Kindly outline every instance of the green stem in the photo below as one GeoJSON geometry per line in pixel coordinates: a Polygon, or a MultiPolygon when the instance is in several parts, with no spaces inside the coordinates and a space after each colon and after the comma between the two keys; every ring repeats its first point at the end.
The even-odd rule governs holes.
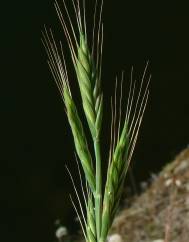
{"type": "Polygon", "coordinates": [[[100,143],[99,139],[95,139],[94,141],[94,145],[96,160],[96,186],[95,203],[95,208],[96,226],[97,238],[97,242],[100,241],[101,225],[101,221],[102,199],[102,182],[101,165],[101,158],[100,147],[100,143]]]}

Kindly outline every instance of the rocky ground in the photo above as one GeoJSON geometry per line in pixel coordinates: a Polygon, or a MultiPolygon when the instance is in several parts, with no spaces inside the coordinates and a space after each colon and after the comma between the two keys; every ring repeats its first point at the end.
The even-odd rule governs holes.
{"type": "Polygon", "coordinates": [[[118,215],[115,220],[111,231],[109,240],[117,242],[121,241],[126,242],[189,242],[189,148],[183,151],[176,157],[174,161],[170,163],[164,168],[160,174],[155,177],[151,185],[139,196],[133,199],[130,207],[123,209],[118,215]]]}

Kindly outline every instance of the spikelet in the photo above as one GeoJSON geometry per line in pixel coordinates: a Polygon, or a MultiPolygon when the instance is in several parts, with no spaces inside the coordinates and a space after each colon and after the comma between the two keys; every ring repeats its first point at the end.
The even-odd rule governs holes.
{"type": "Polygon", "coordinates": [[[64,102],[66,107],[66,111],[67,115],[74,139],[74,141],[77,153],[80,159],[85,175],[90,187],[93,192],[95,191],[95,182],[94,171],[93,169],[91,156],[88,147],[82,124],[77,112],[77,110],[73,100],[70,95],[68,90],[65,86],[64,89],[64,102]]]}
{"type": "Polygon", "coordinates": [[[99,136],[101,127],[102,119],[103,97],[100,88],[99,75],[96,70],[94,62],[92,58],[87,44],[86,37],[83,33],[80,33],[80,44],[78,48],[78,56],[76,62],[75,68],[77,75],[79,85],[82,99],[83,107],[87,120],[93,139],[97,139],[99,136]]]}
{"type": "Polygon", "coordinates": [[[127,123],[125,122],[120,139],[117,144],[116,148],[113,155],[113,159],[108,170],[108,172],[105,190],[103,205],[102,223],[101,238],[103,242],[107,236],[110,226],[111,226],[114,215],[114,208],[116,208],[120,198],[120,191],[125,177],[125,170],[127,166],[127,161],[128,143],[129,139],[127,129],[127,123]]]}
{"type": "Polygon", "coordinates": [[[139,91],[136,96],[135,91],[135,83],[132,87],[132,80],[131,82],[130,91],[128,101],[128,108],[126,113],[126,117],[124,123],[120,137],[118,135],[118,140],[115,148],[113,152],[112,160],[108,168],[105,189],[103,204],[102,222],[101,237],[101,241],[105,241],[107,237],[108,233],[111,226],[117,210],[123,189],[124,182],[128,169],[135,146],[138,134],[148,99],[149,91],[148,89],[150,78],[149,78],[144,86],[144,79],[146,72],[147,65],[146,67],[143,76],[139,91]],[[135,98],[135,104],[132,103],[135,98]]]}
{"type": "MultiPolygon", "coordinates": [[[[74,8],[77,25],[73,27],[72,19],[67,8],[65,1],[63,0],[64,8],[66,15],[64,17],[57,1],[55,5],[56,10],[64,31],[70,51],[73,63],[76,73],[80,90],[84,112],[92,135],[93,140],[99,139],[100,132],[101,128],[103,108],[103,97],[100,86],[102,57],[103,33],[103,28],[101,19],[102,9],[102,0],[99,19],[97,35],[95,39],[93,32],[92,49],[88,45],[86,28],[85,9],[85,0],[84,0],[81,5],[80,1],[75,2],[72,0],[73,8],[74,8]],[[94,46],[96,46],[96,53],[94,59],[94,46]],[[67,15],[68,24],[65,19],[67,15]]],[[[95,15],[94,19],[96,20],[97,3],[98,1],[96,0],[95,11],[95,15]]],[[[95,31],[95,20],[94,21],[93,31],[95,31]]]]}
{"type": "Polygon", "coordinates": [[[65,62],[62,50],[60,55],[51,31],[49,35],[46,29],[43,34],[43,43],[47,52],[49,59],[48,63],[50,67],[52,73],[65,105],[68,119],[72,132],[74,139],[75,147],[83,168],[86,177],[87,183],[88,181],[90,187],[93,192],[95,191],[95,178],[94,171],[92,163],[92,159],[88,147],[87,142],[82,123],[79,117],[76,106],[71,95],[65,62]]]}

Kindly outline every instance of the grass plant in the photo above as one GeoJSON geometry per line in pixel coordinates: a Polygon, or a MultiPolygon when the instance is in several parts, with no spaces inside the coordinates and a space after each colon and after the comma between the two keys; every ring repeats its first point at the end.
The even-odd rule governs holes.
{"type": "MultiPolygon", "coordinates": [[[[111,102],[112,112],[110,148],[105,189],[103,189],[102,179],[101,142],[101,131],[103,116],[103,93],[101,87],[102,54],[103,50],[103,28],[102,17],[103,1],[96,0],[94,7],[93,25],[90,37],[88,33],[88,25],[86,19],[86,5],[85,0],[69,0],[75,15],[74,19],[69,12],[68,5],[68,1],[62,0],[62,7],[56,1],[54,5],[63,28],[78,83],[82,106],[94,147],[94,151],[90,151],[84,128],[85,124],[81,121],[77,106],[74,101],[69,83],[69,76],[67,71],[62,42],[55,41],[52,31],[45,28],[43,35],[43,41],[48,57],[48,63],[60,93],[64,102],[66,112],[73,136],[76,152],[83,170],[87,186],[83,186],[81,178],[81,183],[84,200],[84,205],[82,205],[72,176],[69,171],[72,180],[79,204],[78,208],[71,197],[71,200],[78,216],[86,242],[105,242],[110,228],[118,208],[125,179],[134,149],[148,98],[149,92],[148,88],[150,76],[146,82],[146,77],[147,65],[144,71],[140,87],[136,91],[136,82],[133,78],[133,68],[131,72],[131,79],[125,115],[122,114],[122,103],[123,91],[122,84],[125,76],[122,73],[120,91],[119,103],[116,96],[117,90],[117,79],[115,90],[115,100],[111,102]]],[[[82,175],[79,169],[80,179],[82,175]]]]}

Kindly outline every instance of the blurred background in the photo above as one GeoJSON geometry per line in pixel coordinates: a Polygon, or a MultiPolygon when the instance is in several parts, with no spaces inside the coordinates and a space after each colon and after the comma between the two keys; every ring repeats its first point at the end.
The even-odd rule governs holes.
{"type": "MultiPolygon", "coordinates": [[[[0,217],[0,234],[2,241],[51,242],[55,240],[54,234],[55,230],[54,222],[58,217],[71,233],[76,232],[77,222],[68,195],[74,191],[65,168],[66,163],[74,175],[77,171],[73,150],[73,143],[71,134],[64,110],[64,106],[53,80],[46,61],[47,57],[41,42],[41,32],[44,28],[44,24],[54,30],[57,39],[63,39],[63,46],[65,41],[61,27],[53,5],[53,0],[28,1],[4,1],[1,5],[1,43],[0,47],[1,69],[0,94],[0,187],[1,212],[0,217]]],[[[115,76],[124,69],[128,81],[132,65],[136,77],[140,80],[147,61],[150,61],[148,73],[152,73],[152,80],[150,88],[150,96],[132,165],[132,172],[138,192],[140,182],[149,179],[152,173],[156,173],[180,151],[189,144],[189,90],[189,32],[188,28],[189,18],[187,7],[180,3],[169,1],[110,1],[105,0],[103,17],[104,25],[103,85],[105,98],[105,117],[103,148],[103,154],[105,158],[108,150],[106,139],[109,139],[109,130],[105,123],[110,121],[110,92],[113,96],[115,84],[115,76]]],[[[81,102],[76,90],[77,84],[74,78],[74,74],[71,74],[76,102],[81,102]]],[[[86,0],[89,11],[88,17],[91,21],[94,0],[86,0]]],[[[71,1],[67,0],[68,7],[71,7],[71,1]]],[[[128,185],[132,187],[130,180],[128,178],[128,185]]]]}

